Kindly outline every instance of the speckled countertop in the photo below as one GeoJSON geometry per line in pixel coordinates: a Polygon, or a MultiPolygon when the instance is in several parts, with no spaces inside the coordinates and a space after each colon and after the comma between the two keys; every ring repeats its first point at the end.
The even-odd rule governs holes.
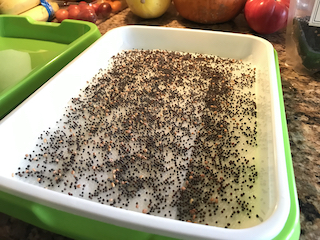
{"type": "MultiPolygon", "coordinates": [[[[287,66],[286,61],[286,54],[285,41],[286,37],[285,30],[277,33],[268,35],[262,37],[270,41],[278,53],[286,112],[292,156],[293,165],[295,173],[297,190],[301,212],[300,220],[301,222],[301,240],[309,240],[320,239],[320,73],[316,74],[312,76],[305,74],[295,72],[292,67],[287,66]]],[[[185,20],[179,17],[172,6],[167,13],[158,19],[150,20],[144,20],[135,16],[127,9],[99,24],[98,26],[102,34],[116,27],[133,24],[162,26],[180,28],[190,28],[236,32],[256,34],[249,29],[242,13],[235,20],[228,23],[213,25],[200,25],[185,20]]],[[[70,239],[41,229],[1,213],[0,214],[0,240],[16,240],[20,239],[37,240],[63,240],[70,239]]]]}

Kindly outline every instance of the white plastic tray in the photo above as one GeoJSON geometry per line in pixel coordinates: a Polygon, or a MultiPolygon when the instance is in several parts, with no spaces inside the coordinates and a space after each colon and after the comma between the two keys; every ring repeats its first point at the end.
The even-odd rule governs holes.
{"type": "Polygon", "coordinates": [[[186,239],[272,239],[281,231],[287,219],[290,206],[290,200],[284,152],[282,131],[274,53],[272,45],[264,39],[248,35],[207,31],[154,27],[128,26],[111,30],[57,74],[33,95],[0,122],[0,146],[1,150],[0,165],[0,190],[53,208],[100,221],[151,233],[186,239]],[[98,71],[107,67],[108,59],[120,51],[127,49],[158,49],[210,54],[228,58],[241,59],[245,62],[252,63],[257,69],[258,120],[261,133],[264,140],[260,142],[262,146],[259,155],[259,180],[262,198],[260,203],[262,211],[263,222],[253,227],[241,229],[229,229],[190,223],[128,211],[104,205],[41,188],[21,181],[12,177],[12,173],[16,172],[23,155],[31,150],[39,134],[57,121],[71,97],[75,96],[98,71]]]}

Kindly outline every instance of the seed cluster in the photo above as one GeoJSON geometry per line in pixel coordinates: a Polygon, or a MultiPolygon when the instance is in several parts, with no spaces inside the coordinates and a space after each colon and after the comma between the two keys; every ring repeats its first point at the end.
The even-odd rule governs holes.
{"type": "Polygon", "coordinates": [[[20,167],[15,174],[29,182],[71,195],[88,199],[104,204],[149,214],[191,222],[229,228],[240,228],[258,223],[263,220],[258,216],[259,208],[259,191],[255,190],[258,179],[256,154],[257,148],[257,113],[254,90],[255,78],[255,69],[237,60],[205,55],[156,50],[131,50],[122,52],[112,57],[109,68],[99,72],[76,97],[72,98],[63,115],[56,125],[40,134],[37,144],[33,152],[25,155],[26,165],[20,167]]]}

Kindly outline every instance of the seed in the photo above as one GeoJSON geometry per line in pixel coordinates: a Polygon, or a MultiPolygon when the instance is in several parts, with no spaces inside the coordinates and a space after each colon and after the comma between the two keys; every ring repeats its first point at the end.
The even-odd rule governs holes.
{"type": "Polygon", "coordinates": [[[162,54],[162,51],[140,51],[132,50],[113,56],[112,63],[114,67],[98,74],[89,82],[78,97],[72,99],[57,129],[45,131],[40,137],[39,151],[25,156],[32,165],[14,174],[19,176],[32,177],[43,185],[48,178],[48,188],[54,188],[71,195],[65,188],[83,188],[76,193],[85,198],[85,184],[81,186],[78,182],[88,181],[88,198],[99,203],[127,209],[135,206],[139,210],[139,203],[131,204],[132,199],[141,197],[147,204],[141,206],[141,211],[150,214],[162,213],[164,217],[174,217],[170,211],[173,206],[178,209],[177,218],[186,221],[205,224],[209,217],[220,214],[221,210],[226,215],[216,216],[228,218],[241,211],[247,214],[252,209],[241,194],[246,186],[250,188],[255,181],[258,173],[253,166],[254,159],[238,146],[244,143],[249,148],[256,145],[256,127],[255,118],[256,110],[247,90],[251,75],[233,76],[233,60],[207,56],[201,56],[201,61],[189,54],[169,53],[162,54]],[[56,167],[45,168],[45,162],[54,163],[57,158],[56,167]],[[215,196],[221,197],[219,206],[215,196]],[[31,161],[35,157],[39,157],[35,163],[31,161]],[[232,122],[231,118],[240,119],[232,122]],[[150,71],[152,76],[147,76],[150,71]]]}

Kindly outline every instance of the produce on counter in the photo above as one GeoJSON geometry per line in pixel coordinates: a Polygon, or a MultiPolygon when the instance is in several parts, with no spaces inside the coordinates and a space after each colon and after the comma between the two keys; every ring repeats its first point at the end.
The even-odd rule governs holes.
{"type": "Polygon", "coordinates": [[[258,33],[263,34],[270,34],[282,29],[287,26],[288,11],[290,0],[248,0],[245,6],[244,13],[249,26],[258,33]]]}
{"type": "MultiPolygon", "coordinates": [[[[92,3],[91,7],[92,5],[92,7],[95,11],[96,13],[101,3],[92,3]]],[[[102,3],[104,3],[103,1],[102,3]]]]}
{"type": "Polygon", "coordinates": [[[289,9],[290,4],[290,0],[282,0],[282,1],[289,9]]]}
{"type": "Polygon", "coordinates": [[[196,23],[210,24],[226,22],[236,17],[243,9],[247,0],[173,0],[176,9],[181,16],[191,21],[198,22],[196,23]]]}
{"type": "Polygon", "coordinates": [[[138,16],[142,18],[148,19],[160,17],[162,15],[167,11],[171,3],[171,0],[127,0],[128,7],[130,8],[131,12],[138,16]]]}
{"type": "MultiPolygon", "coordinates": [[[[73,19],[77,19],[79,12],[80,14],[80,9],[78,5],[71,5],[69,6],[68,6],[67,10],[68,14],[68,17],[66,18],[73,19]]],[[[57,18],[57,15],[56,16],[57,18]]]]}
{"type": "Polygon", "coordinates": [[[65,19],[73,19],[87,21],[95,23],[99,19],[97,18],[103,19],[107,18],[111,13],[115,13],[123,9],[123,5],[121,1],[100,0],[93,3],[88,3],[84,1],[79,2],[79,4],[75,4],[69,5],[67,9],[61,9],[56,12],[56,18],[59,23],[65,19]]]}
{"type": "Polygon", "coordinates": [[[40,4],[40,0],[0,0],[0,14],[12,14],[14,15],[19,14],[32,8],[40,4]]]}
{"type": "Polygon", "coordinates": [[[120,11],[124,8],[124,5],[122,1],[108,1],[111,6],[113,14],[114,13],[116,13],[120,11]]]}
{"type": "Polygon", "coordinates": [[[69,15],[68,10],[64,9],[59,9],[56,13],[55,15],[57,20],[60,22],[61,22],[66,19],[68,19],[69,15]]]}
{"type": "MultiPolygon", "coordinates": [[[[35,20],[38,21],[46,21],[50,20],[50,17],[48,11],[44,6],[40,5],[37,6],[27,11],[20,14],[22,16],[29,16],[35,20]]],[[[53,12],[52,15],[58,11],[59,9],[59,7],[57,3],[55,2],[50,2],[50,4],[52,8],[53,12]]]]}
{"type": "Polygon", "coordinates": [[[81,20],[90,22],[95,23],[97,21],[97,17],[96,13],[92,10],[87,8],[88,9],[84,9],[80,11],[77,17],[78,20],[81,20]]]}
{"type": "Polygon", "coordinates": [[[96,12],[98,16],[99,17],[103,18],[107,18],[110,14],[112,11],[111,5],[107,2],[103,3],[102,3],[98,6],[98,10],[97,8],[96,12]]]}

